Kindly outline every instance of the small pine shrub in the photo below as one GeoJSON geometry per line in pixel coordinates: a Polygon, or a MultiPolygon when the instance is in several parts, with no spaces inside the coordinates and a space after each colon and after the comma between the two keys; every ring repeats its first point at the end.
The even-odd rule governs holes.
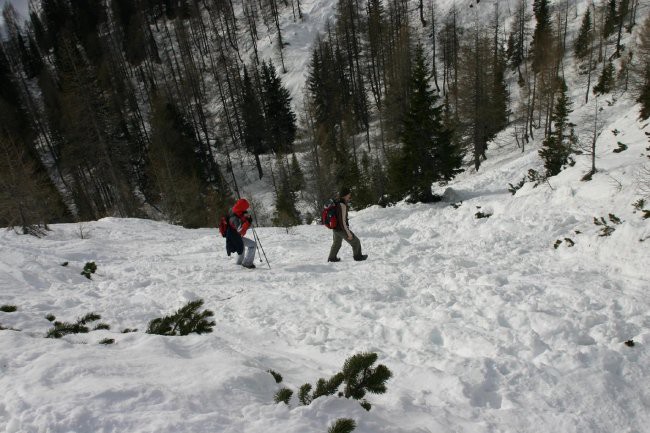
{"type": "Polygon", "coordinates": [[[518,190],[522,188],[526,181],[526,178],[524,177],[515,185],[514,185],[511,183],[508,184],[508,191],[513,195],[515,195],[518,190]]]}
{"type": "Polygon", "coordinates": [[[617,143],[619,148],[614,149],[613,152],[615,153],[619,153],[624,151],[628,149],[628,146],[623,143],[619,142],[617,143]]]}
{"type": "Polygon", "coordinates": [[[17,307],[14,305],[3,305],[1,306],[0,307],[0,311],[8,313],[17,311],[17,307]]]}
{"type": "Polygon", "coordinates": [[[50,322],[54,322],[56,319],[56,318],[53,314],[49,314],[44,317],[50,322]]]}
{"type": "Polygon", "coordinates": [[[130,328],[124,328],[126,329],[122,330],[122,333],[128,333],[137,332],[137,328],[132,329],[130,328]]]}
{"type": "Polygon", "coordinates": [[[527,177],[528,181],[533,182],[533,187],[537,187],[540,183],[544,181],[544,177],[543,176],[539,174],[539,172],[533,169],[529,169],[527,173],[527,177]]]}
{"type": "Polygon", "coordinates": [[[105,345],[109,345],[115,343],[115,340],[110,338],[105,338],[100,341],[99,344],[105,345]]]}
{"type": "Polygon", "coordinates": [[[328,433],[350,433],[356,429],[356,422],[351,419],[342,418],[336,420],[334,424],[328,429],[328,433]]]}
{"type": "Polygon", "coordinates": [[[608,213],[608,217],[612,223],[616,224],[620,224],[623,222],[615,215],[610,213],[609,215],[608,213]]]}
{"type": "Polygon", "coordinates": [[[568,238],[564,238],[565,244],[566,242],[567,247],[572,247],[576,244],[575,243],[572,239],[568,238]]]}
{"type": "Polygon", "coordinates": [[[88,279],[92,279],[91,275],[95,273],[97,269],[97,267],[94,261],[92,262],[87,262],[84,267],[84,268],[80,274],[84,276],[88,279]]]}
{"type": "Polygon", "coordinates": [[[645,199],[641,198],[632,204],[635,210],[640,211],[641,211],[644,209],[645,205],[646,204],[645,199]]]}
{"type": "Polygon", "coordinates": [[[483,211],[480,211],[476,213],[475,216],[477,219],[488,218],[492,216],[492,214],[481,212],[483,211]]]}
{"type": "Polygon", "coordinates": [[[59,338],[69,334],[88,333],[89,329],[86,325],[91,322],[101,319],[101,316],[95,313],[88,313],[74,323],[61,322],[55,321],[52,328],[47,332],[46,338],[59,338]]]}
{"type": "MultiPolygon", "coordinates": [[[[608,224],[604,217],[600,217],[600,219],[594,216],[594,224],[601,227],[599,235],[601,237],[606,237],[611,235],[615,231],[614,227],[608,224]]],[[[610,213],[608,216],[611,223],[618,225],[623,222],[615,215],[610,213]]]]}
{"type": "Polygon", "coordinates": [[[292,390],[288,388],[281,388],[281,389],[277,391],[274,397],[275,404],[276,403],[284,403],[288,405],[291,398],[293,394],[292,390]]]}
{"type": "Polygon", "coordinates": [[[366,411],[370,411],[372,407],[372,405],[366,400],[362,400],[360,403],[360,404],[366,411]]]}
{"type": "Polygon", "coordinates": [[[626,340],[624,344],[629,347],[633,347],[635,346],[635,342],[632,340],[626,340]]]}
{"type": "Polygon", "coordinates": [[[461,206],[463,202],[461,200],[460,202],[454,203],[451,204],[451,206],[455,209],[461,208],[459,207],[461,206]]]}
{"type": "Polygon", "coordinates": [[[392,373],[388,368],[381,364],[374,368],[371,366],[376,362],[378,355],[375,353],[359,353],[347,359],[344,364],[343,371],[345,385],[344,396],[347,398],[353,398],[359,400],[363,398],[367,392],[375,394],[382,394],[386,392],[386,381],[392,377],[392,373]]]}
{"type": "Polygon", "coordinates": [[[65,261],[67,262],[63,262],[61,265],[61,266],[66,267],[68,266],[69,262],[65,261]]]}
{"type": "Polygon", "coordinates": [[[283,377],[278,373],[273,370],[272,369],[266,371],[271,374],[273,377],[276,383],[281,383],[283,379],[283,377]]]}
{"type": "Polygon", "coordinates": [[[563,241],[559,239],[555,241],[554,245],[553,245],[555,249],[559,249],[558,248],[561,244],[563,241]]]}
{"type": "Polygon", "coordinates": [[[299,402],[303,405],[308,405],[312,402],[312,398],[310,395],[310,393],[312,389],[312,385],[308,383],[307,383],[303,385],[302,385],[299,390],[298,397],[299,402]]]}
{"type": "Polygon", "coordinates": [[[110,325],[109,325],[105,323],[99,323],[92,329],[95,330],[110,330],[110,325]]]}
{"type": "Polygon", "coordinates": [[[328,380],[321,378],[317,381],[315,389],[312,396],[312,400],[322,396],[326,396],[335,394],[338,390],[339,386],[343,383],[344,378],[342,373],[337,373],[328,380]]]}
{"type": "Polygon", "coordinates": [[[154,319],[149,322],[147,333],[152,334],[171,336],[181,335],[182,336],[192,333],[202,334],[212,332],[212,328],[215,326],[215,322],[207,319],[215,314],[211,311],[207,309],[201,312],[197,311],[203,304],[203,299],[190,302],[178,310],[172,315],[154,319]]]}

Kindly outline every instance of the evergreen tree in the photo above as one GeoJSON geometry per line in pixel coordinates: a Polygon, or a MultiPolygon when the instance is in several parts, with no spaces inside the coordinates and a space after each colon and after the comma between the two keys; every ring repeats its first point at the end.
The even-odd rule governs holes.
{"type": "Polygon", "coordinates": [[[154,101],[151,122],[151,140],[148,157],[149,161],[147,167],[148,177],[153,181],[148,196],[152,197],[152,204],[159,206],[171,221],[187,227],[203,227],[208,224],[209,216],[206,212],[206,206],[204,201],[207,190],[207,183],[202,174],[200,159],[198,155],[199,145],[196,141],[194,133],[191,127],[178,110],[175,105],[162,96],[157,96],[154,101]]]}
{"type": "Polygon", "coordinates": [[[21,94],[11,71],[9,61],[1,44],[0,46],[0,108],[0,210],[0,225],[9,227],[21,226],[24,233],[42,234],[41,228],[46,228],[48,223],[58,222],[64,214],[64,206],[58,191],[52,182],[41,158],[35,142],[35,132],[33,128],[33,120],[24,109],[21,94]]]}
{"type": "Polygon", "coordinates": [[[279,179],[276,184],[276,211],[273,220],[274,225],[284,227],[288,229],[289,227],[301,224],[300,214],[296,207],[297,195],[292,189],[292,182],[285,170],[282,167],[280,170],[279,179]]]}
{"type": "Polygon", "coordinates": [[[597,84],[593,89],[593,93],[597,95],[600,94],[605,94],[610,92],[613,90],[615,82],[615,70],[613,65],[611,61],[608,61],[603,67],[601,75],[597,84]]]}
{"type": "Polygon", "coordinates": [[[266,140],[267,135],[265,125],[265,121],[259,101],[252,82],[246,68],[244,68],[243,85],[243,92],[240,109],[242,113],[242,120],[243,138],[244,144],[247,150],[254,155],[257,167],[259,179],[263,178],[263,171],[259,155],[268,152],[266,140]]]}
{"type": "Polygon", "coordinates": [[[452,178],[459,170],[463,155],[452,146],[450,131],[443,129],[441,118],[441,107],[435,107],[437,98],[429,87],[428,79],[430,75],[421,44],[416,47],[410,83],[410,89],[409,108],[405,115],[401,135],[402,147],[401,152],[391,158],[390,176],[393,190],[395,194],[401,197],[409,194],[414,201],[430,202],[434,199],[430,187],[434,181],[452,178]]]}
{"type": "Polygon", "coordinates": [[[589,53],[591,47],[592,37],[591,9],[588,7],[585,12],[583,16],[582,23],[577,37],[574,44],[574,51],[575,55],[578,60],[583,60],[589,53]]]}
{"type": "Polygon", "coordinates": [[[546,62],[549,52],[552,48],[552,31],[550,7],[548,0],[533,0],[533,10],[536,21],[536,26],[533,35],[533,39],[531,44],[532,52],[532,67],[535,72],[539,72],[546,62]]]}
{"type": "Polygon", "coordinates": [[[616,0],[609,0],[605,8],[605,21],[603,27],[603,37],[606,38],[613,34],[616,28],[617,19],[616,0]]]}
{"type": "Polygon", "coordinates": [[[638,64],[637,75],[639,84],[637,88],[637,100],[641,105],[640,118],[644,120],[650,118],[650,17],[647,17],[640,29],[639,34],[639,42],[636,55],[638,64]]]}
{"type": "Polygon", "coordinates": [[[279,153],[287,153],[292,151],[295,135],[297,130],[296,123],[296,117],[291,107],[291,99],[289,91],[283,86],[281,81],[272,62],[267,63],[263,62],[261,68],[262,92],[262,97],[266,119],[266,123],[268,135],[268,140],[273,151],[279,153]]]}
{"type": "Polygon", "coordinates": [[[643,83],[641,87],[641,91],[637,100],[641,105],[640,115],[640,119],[645,120],[650,118],[650,68],[645,68],[645,74],[643,78],[643,83]]]}
{"type": "Polygon", "coordinates": [[[489,95],[491,102],[489,108],[490,119],[489,124],[489,129],[488,133],[491,139],[500,131],[506,127],[508,122],[508,112],[509,94],[505,76],[506,70],[506,62],[505,52],[498,45],[493,48],[497,51],[493,63],[491,72],[492,78],[492,87],[489,95]]]}
{"type": "Polygon", "coordinates": [[[297,192],[305,188],[305,181],[304,174],[301,168],[298,160],[295,153],[292,154],[290,173],[291,172],[290,178],[292,185],[291,184],[292,191],[297,192]]]}
{"type": "Polygon", "coordinates": [[[567,93],[567,87],[565,81],[561,79],[558,86],[560,90],[560,94],[555,103],[552,118],[554,125],[554,131],[544,141],[539,153],[544,162],[547,177],[557,175],[568,161],[574,139],[573,134],[573,129],[568,135],[566,132],[567,128],[572,126],[568,121],[568,117],[571,112],[571,103],[567,93]]]}

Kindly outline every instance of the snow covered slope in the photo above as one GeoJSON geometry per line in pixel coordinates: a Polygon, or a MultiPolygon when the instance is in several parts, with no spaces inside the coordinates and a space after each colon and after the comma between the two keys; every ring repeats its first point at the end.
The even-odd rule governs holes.
{"type": "Polygon", "coordinates": [[[465,173],[448,186],[445,203],[372,208],[353,214],[351,224],[370,257],[367,262],[355,263],[346,244],[339,264],[326,264],[331,233],[320,226],[300,226],[287,233],[282,229],[260,228],[258,232],[273,269],[245,270],[225,256],[223,241],[214,230],[189,230],[152,221],[107,219],[85,225],[57,225],[45,239],[0,232],[0,304],[17,305],[18,312],[0,312],[0,325],[22,331],[0,330],[0,432],[211,432],[290,433],[325,432],[333,420],[343,417],[356,419],[359,433],[406,432],[564,432],[649,432],[650,420],[650,278],[650,222],[631,206],[640,197],[640,173],[648,153],[647,125],[637,123],[635,106],[619,104],[598,142],[598,172],[591,182],[581,182],[589,157],[579,156],[576,165],[534,189],[529,182],[513,196],[506,190],[531,168],[540,168],[535,148],[522,154],[509,149],[494,149],[479,173],[465,173]],[[356,402],[334,397],[321,397],[308,406],[273,404],[273,395],[282,385],[293,389],[339,371],[345,358],[360,351],[374,351],[393,372],[386,395],[368,397],[374,408],[368,413],[356,402]],[[154,336],[144,333],[148,322],[200,297],[215,314],[214,333],[181,337],[154,336]],[[69,322],[93,310],[112,328],[55,340],[43,338],[51,325],[45,318],[48,313],[69,322]],[[95,261],[99,269],[90,281],[79,274],[86,261],[95,261]],[[615,232],[602,238],[593,217],[603,217],[615,232]],[[282,373],[285,382],[278,386],[267,369],[282,373]],[[114,338],[114,345],[98,345],[103,338],[114,338]],[[614,154],[619,140],[629,149],[614,154]],[[137,333],[120,334],[124,328],[139,328],[137,333]],[[608,216],[611,212],[623,222],[615,225],[608,216]],[[477,211],[493,216],[476,219],[477,211]],[[632,338],[634,347],[623,344],[632,338]]]}

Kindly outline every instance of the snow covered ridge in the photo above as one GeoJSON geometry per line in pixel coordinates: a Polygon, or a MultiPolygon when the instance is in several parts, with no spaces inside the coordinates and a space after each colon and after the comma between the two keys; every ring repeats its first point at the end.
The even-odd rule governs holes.
{"type": "Polygon", "coordinates": [[[460,175],[445,191],[445,201],[434,205],[399,205],[385,209],[374,207],[352,215],[351,225],[370,257],[367,262],[355,263],[344,246],[341,263],[326,264],[331,232],[319,226],[257,229],[273,269],[242,270],[224,255],[223,240],[214,229],[189,230],[149,220],[107,218],[86,224],[82,240],[78,224],[56,225],[45,239],[0,232],[0,305],[16,305],[17,311],[0,313],[1,326],[0,337],[0,432],[325,432],[337,418],[353,418],[360,433],[417,432],[645,432],[650,424],[650,305],[648,268],[650,221],[632,204],[643,198],[641,170],[648,165],[648,126],[637,122],[636,106],[619,104],[597,142],[597,172],[589,183],[579,180],[589,167],[588,156],[578,156],[574,165],[535,189],[529,181],[512,196],[507,183],[515,183],[531,168],[540,168],[536,148],[520,154],[494,148],[479,173],[460,175]],[[305,407],[296,398],[300,385],[334,375],[350,355],[372,351],[392,373],[385,395],[371,395],[372,410],[368,412],[355,401],[333,396],[320,397],[305,407]],[[199,298],[214,314],[213,333],[175,337],[145,334],[147,323],[199,298]],[[70,323],[90,312],[96,312],[111,328],[52,339],[43,338],[52,325],[45,317],[50,314],[70,323]],[[295,392],[288,405],[273,403],[274,396],[284,385],[295,392]],[[94,261],[98,267],[90,280],[80,274],[85,263],[94,261]],[[602,218],[613,230],[607,237],[593,219],[602,218]],[[281,373],[284,382],[277,384],[268,369],[281,373]],[[97,344],[108,337],[114,344],[97,344]]]}

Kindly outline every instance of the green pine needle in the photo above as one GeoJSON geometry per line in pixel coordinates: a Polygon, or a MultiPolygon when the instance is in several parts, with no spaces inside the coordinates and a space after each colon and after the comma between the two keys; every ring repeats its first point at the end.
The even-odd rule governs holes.
{"type": "Polygon", "coordinates": [[[313,400],[311,396],[310,397],[310,393],[312,389],[312,385],[308,383],[307,383],[303,385],[302,385],[299,390],[298,397],[299,400],[302,405],[309,405],[312,401],[313,400]]]}
{"type": "Polygon", "coordinates": [[[270,369],[266,371],[271,374],[273,377],[276,383],[281,383],[283,379],[282,375],[281,375],[273,370],[270,369]]]}
{"type": "Polygon", "coordinates": [[[328,433],[351,433],[356,427],[356,422],[351,419],[342,418],[336,420],[334,424],[328,429],[328,433]]]}
{"type": "Polygon", "coordinates": [[[274,402],[277,403],[284,403],[288,405],[291,398],[293,394],[292,390],[288,388],[283,388],[279,390],[275,394],[274,398],[274,402]]]}
{"type": "Polygon", "coordinates": [[[197,310],[203,305],[203,299],[189,302],[172,315],[154,319],[148,325],[147,333],[152,334],[171,336],[179,335],[182,336],[192,333],[202,334],[212,332],[212,328],[216,322],[207,319],[215,314],[209,309],[199,313],[197,310]]]}

